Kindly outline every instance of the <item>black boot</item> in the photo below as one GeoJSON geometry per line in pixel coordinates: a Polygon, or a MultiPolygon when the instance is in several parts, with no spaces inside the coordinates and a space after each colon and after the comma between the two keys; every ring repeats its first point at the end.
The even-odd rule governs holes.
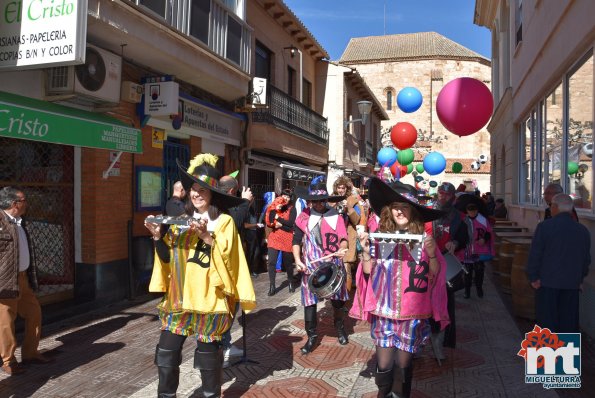
{"type": "Polygon", "coordinates": [[[348,344],[348,337],[344,329],[344,324],[345,310],[343,301],[332,301],[334,313],[334,325],[337,331],[338,337],[338,342],[342,345],[348,344]]]}
{"type": "Polygon", "coordinates": [[[222,347],[218,347],[217,351],[211,352],[201,352],[198,347],[195,351],[194,360],[194,368],[199,369],[201,374],[203,396],[206,398],[210,398],[221,397],[223,354],[222,347]]]}
{"type": "Polygon", "coordinates": [[[474,264],[475,270],[475,277],[474,279],[476,287],[478,297],[482,298],[484,294],[483,292],[483,288],[484,272],[485,266],[483,262],[479,262],[474,264]]]}
{"type": "Polygon", "coordinates": [[[470,292],[472,284],[473,278],[472,279],[473,271],[473,265],[471,264],[465,264],[464,266],[467,271],[464,275],[464,298],[468,299],[469,297],[470,299],[470,292]]]}
{"type": "Polygon", "coordinates": [[[268,296],[272,296],[275,295],[276,291],[276,287],[274,282],[273,281],[270,285],[268,293],[268,296]]]}
{"type": "Polygon", "coordinates": [[[301,348],[302,354],[306,354],[310,353],[313,349],[315,345],[317,337],[316,329],[317,327],[317,310],[316,305],[311,305],[304,308],[305,327],[308,337],[306,344],[301,348]]]}
{"type": "Polygon", "coordinates": [[[159,379],[158,386],[158,398],[175,398],[179,382],[180,369],[179,368],[182,359],[181,350],[169,350],[160,348],[157,344],[155,354],[154,363],[158,368],[158,375],[159,379]]]}
{"type": "Polygon", "coordinates": [[[290,293],[291,293],[295,292],[297,283],[296,284],[294,273],[294,264],[288,265],[287,272],[288,288],[290,293]]]}
{"type": "Polygon", "coordinates": [[[393,380],[391,394],[386,397],[403,398],[410,398],[411,393],[412,373],[412,365],[406,368],[393,367],[393,380]]]}
{"type": "Polygon", "coordinates": [[[377,367],[375,374],[375,383],[378,388],[378,393],[377,398],[384,398],[390,395],[393,383],[393,371],[392,369],[385,371],[380,371],[377,367]]]}

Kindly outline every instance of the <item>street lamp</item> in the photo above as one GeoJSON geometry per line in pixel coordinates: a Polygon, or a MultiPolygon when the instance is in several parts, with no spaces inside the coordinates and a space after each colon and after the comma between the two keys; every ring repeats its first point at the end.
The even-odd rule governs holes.
{"type": "Polygon", "coordinates": [[[360,121],[363,125],[365,125],[367,121],[367,119],[372,107],[372,102],[363,100],[357,102],[359,112],[361,116],[361,118],[359,119],[347,120],[344,121],[344,127],[345,131],[347,129],[349,124],[352,123],[360,121]]]}

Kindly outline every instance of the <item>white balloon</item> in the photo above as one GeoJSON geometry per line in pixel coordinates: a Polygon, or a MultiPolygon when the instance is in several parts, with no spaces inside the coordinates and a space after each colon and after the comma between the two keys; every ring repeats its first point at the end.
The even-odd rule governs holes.
{"type": "Polygon", "coordinates": [[[474,161],[471,165],[472,170],[477,171],[480,169],[481,165],[478,161],[474,161]]]}
{"type": "Polygon", "coordinates": [[[483,154],[480,154],[478,158],[478,162],[482,164],[485,164],[486,163],[488,159],[487,155],[483,154]]]}

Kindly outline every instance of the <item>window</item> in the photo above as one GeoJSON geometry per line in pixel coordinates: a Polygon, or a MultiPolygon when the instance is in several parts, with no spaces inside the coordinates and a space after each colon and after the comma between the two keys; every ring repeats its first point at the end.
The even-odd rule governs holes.
{"type": "Polygon", "coordinates": [[[523,20],[522,15],[522,0],[516,0],[517,4],[517,7],[515,17],[516,39],[516,45],[518,45],[521,41],[522,43],[522,24],[523,20]]]}
{"type": "Polygon", "coordinates": [[[563,130],[562,122],[563,120],[563,106],[558,106],[557,98],[562,98],[562,83],[560,82],[552,92],[546,97],[545,104],[545,122],[542,142],[543,162],[543,188],[551,183],[560,183],[560,179],[562,156],[563,130]]]}
{"type": "Polygon", "coordinates": [[[234,19],[231,15],[228,15],[227,45],[226,54],[226,58],[233,61],[239,65],[241,56],[242,36],[242,28],[241,24],[234,19]]]}
{"type": "Polygon", "coordinates": [[[519,176],[520,188],[520,203],[532,203],[533,185],[534,178],[533,167],[533,145],[534,119],[532,115],[521,123],[520,130],[520,168],[521,168],[519,176]]]}
{"type": "Polygon", "coordinates": [[[190,35],[198,39],[208,45],[209,31],[210,0],[194,0],[191,2],[190,17],[190,35]]]}
{"type": "Polygon", "coordinates": [[[256,40],[255,47],[255,77],[265,78],[272,85],[271,76],[271,68],[272,52],[260,42],[256,40]]]}
{"type": "Polygon", "coordinates": [[[139,0],[139,4],[149,9],[164,18],[166,17],[166,0],[139,0]]]}
{"type": "Polygon", "coordinates": [[[309,108],[312,109],[312,84],[304,78],[302,81],[302,103],[309,108]]]}
{"type": "Polygon", "coordinates": [[[392,110],[392,90],[391,92],[390,90],[386,92],[386,109],[388,110],[392,110]]]}
{"type": "Polygon", "coordinates": [[[567,95],[568,101],[568,138],[566,147],[568,163],[567,162],[568,188],[567,192],[574,197],[575,208],[583,208],[592,209],[593,179],[593,78],[593,56],[592,52],[569,74],[567,83],[568,91],[567,95]]]}
{"type": "Polygon", "coordinates": [[[549,183],[558,183],[574,198],[575,208],[593,210],[592,193],[594,185],[593,166],[593,146],[594,142],[593,127],[594,100],[593,95],[594,85],[593,50],[591,49],[555,86],[545,98],[540,100],[520,127],[520,167],[519,171],[520,181],[520,203],[539,204],[542,200],[542,191],[549,183]]]}
{"type": "Polygon", "coordinates": [[[295,99],[296,95],[296,72],[292,67],[288,66],[287,69],[287,94],[295,99]]]}

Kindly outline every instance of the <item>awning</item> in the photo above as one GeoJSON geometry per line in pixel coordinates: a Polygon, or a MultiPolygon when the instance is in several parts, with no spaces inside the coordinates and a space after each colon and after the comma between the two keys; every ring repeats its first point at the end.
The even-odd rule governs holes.
{"type": "Polygon", "coordinates": [[[59,144],[103,149],[136,153],[142,153],[142,138],[140,129],[133,128],[118,120],[107,116],[64,106],[0,91],[0,136],[59,144]]]}

